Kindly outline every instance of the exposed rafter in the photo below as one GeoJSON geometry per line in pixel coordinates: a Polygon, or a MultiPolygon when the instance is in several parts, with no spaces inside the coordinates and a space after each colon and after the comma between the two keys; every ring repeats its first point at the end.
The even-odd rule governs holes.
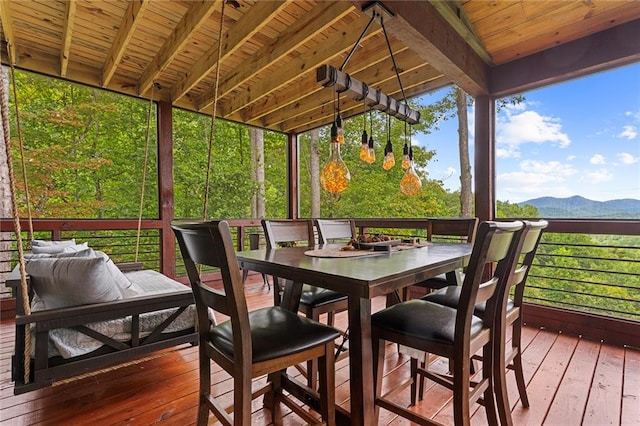
{"type": "MultiPolygon", "coordinates": [[[[315,75],[313,79],[305,79],[305,90],[312,96],[301,96],[300,86],[303,82],[297,82],[269,98],[268,102],[251,105],[245,112],[249,116],[271,123],[287,120],[291,120],[300,115],[309,113],[320,106],[333,100],[333,93],[324,89],[321,85],[317,84],[315,75]],[[290,105],[289,99],[295,100],[295,105],[290,105]],[[306,87],[306,85],[313,85],[315,90],[306,87]],[[272,105],[276,105],[275,109],[272,105]]],[[[356,51],[346,70],[352,77],[366,82],[374,89],[392,79],[395,84],[394,88],[398,88],[396,76],[384,73],[383,70],[391,66],[388,50],[367,48],[363,48],[356,51]]],[[[401,44],[394,42],[392,48],[398,58],[403,64],[401,75],[414,66],[424,65],[423,61],[412,54],[401,44]]]]}
{"type": "Polygon", "coordinates": [[[16,49],[13,31],[10,8],[10,4],[9,0],[0,0],[0,20],[5,39],[7,43],[7,49],[10,63],[15,64],[17,60],[16,53],[16,49]]]}
{"type": "Polygon", "coordinates": [[[60,56],[60,75],[64,78],[66,75],[68,66],[71,43],[74,22],[77,3],[76,0],[68,0],[64,22],[61,53],[60,56]]]}
{"type": "Polygon", "coordinates": [[[171,35],[167,38],[165,42],[154,59],[145,70],[139,81],[138,88],[140,94],[145,93],[152,85],[155,78],[180,52],[192,36],[194,32],[200,29],[213,12],[217,3],[213,1],[206,1],[199,3],[195,3],[184,16],[171,35]]]}
{"type": "MultiPolygon", "coordinates": [[[[269,79],[262,80],[256,83],[251,92],[243,92],[229,99],[225,99],[221,106],[223,116],[233,115],[253,103],[261,100],[303,74],[315,75],[315,69],[325,63],[337,62],[354,44],[359,35],[356,30],[348,33],[337,31],[327,37],[322,45],[315,49],[314,54],[307,57],[300,56],[292,61],[269,79]]],[[[364,28],[370,18],[363,16],[352,23],[352,27],[364,28]]],[[[376,28],[370,31],[362,40],[366,40],[381,32],[381,29],[376,28]]]]}
{"type": "Polygon", "coordinates": [[[102,77],[102,86],[106,88],[111,80],[136,28],[149,4],[150,0],[130,0],[128,7],[110,50],[103,68],[102,77]]]}
{"type": "MultiPolygon", "coordinates": [[[[270,44],[265,46],[245,61],[251,65],[238,70],[221,82],[219,89],[219,97],[227,96],[236,88],[272,64],[277,62],[321,32],[333,25],[355,9],[347,2],[321,3],[291,26],[270,44]]],[[[205,107],[210,105],[212,101],[212,94],[204,94],[199,103],[205,107]]]]}
{"type": "MultiPolygon", "coordinates": [[[[258,32],[292,0],[287,0],[283,1],[273,1],[257,2],[251,9],[251,11],[246,13],[227,30],[224,36],[223,47],[220,57],[221,61],[241,47],[244,42],[245,42],[258,32]]],[[[171,97],[174,102],[183,96],[194,86],[203,79],[215,68],[218,56],[217,41],[202,57],[192,68],[192,71],[186,75],[184,79],[174,86],[171,97]]]]}

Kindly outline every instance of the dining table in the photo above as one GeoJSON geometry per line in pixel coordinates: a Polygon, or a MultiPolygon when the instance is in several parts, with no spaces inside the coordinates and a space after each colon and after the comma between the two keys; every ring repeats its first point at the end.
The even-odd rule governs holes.
{"type": "MultiPolygon", "coordinates": [[[[348,321],[350,380],[350,406],[348,411],[337,407],[336,424],[368,425],[374,424],[374,391],[371,329],[372,299],[378,296],[386,296],[397,292],[404,288],[441,274],[451,273],[467,264],[473,245],[464,243],[426,243],[421,245],[388,247],[389,251],[365,250],[344,250],[344,245],[329,244],[312,247],[288,247],[239,251],[237,255],[240,268],[260,272],[285,280],[285,287],[281,305],[296,312],[303,283],[336,291],[348,296],[348,321]]],[[[283,377],[283,386],[293,384],[283,377]]]]}

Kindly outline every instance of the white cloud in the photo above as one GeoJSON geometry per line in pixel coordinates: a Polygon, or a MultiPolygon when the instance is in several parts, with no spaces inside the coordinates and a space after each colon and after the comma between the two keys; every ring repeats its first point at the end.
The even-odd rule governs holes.
{"type": "Polygon", "coordinates": [[[606,164],[606,161],[604,156],[600,154],[596,154],[591,157],[590,162],[591,164],[598,165],[606,164]]]}
{"type": "Polygon", "coordinates": [[[572,143],[567,134],[562,132],[562,126],[559,119],[541,115],[538,112],[527,110],[514,114],[512,109],[507,108],[506,117],[502,118],[498,125],[499,132],[497,136],[497,141],[499,144],[514,145],[518,145],[526,143],[555,143],[562,147],[566,147],[572,143]]]}
{"type": "Polygon", "coordinates": [[[544,196],[552,196],[562,198],[575,195],[575,191],[568,186],[568,178],[576,174],[577,170],[571,165],[555,161],[544,162],[529,160],[519,162],[520,171],[499,174],[497,177],[498,199],[513,202],[518,202],[533,198],[544,196]]]}
{"type": "Polygon", "coordinates": [[[576,159],[577,158],[576,155],[570,155],[567,157],[567,161],[572,161],[576,159]]]}
{"type": "Polygon", "coordinates": [[[622,138],[627,138],[625,139],[631,140],[635,139],[638,135],[638,130],[636,126],[630,125],[625,125],[627,126],[623,126],[623,130],[618,136],[622,138]]]}
{"type": "Polygon", "coordinates": [[[565,185],[563,177],[551,175],[544,173],[511,172],[497,175],[497,186],[499,191],[498,198],[500,200],[514,202],[519,202],[543,196],[552,196],[560,198],[570,197],[575,192],[565,185]]]}
{"type": "Polygon", "coordinates": [[[496,148],[496,154],[497,158],[520,158],[520,152],[517,148],[517,147],[510,145],[505,146],[500,148],[496,148]]]}
{"type": "Polygon", "coordinates": [[[532,160],[525,160],[520,163],[521,170],[530,173],[543,174],[548,176],[548,179],[563,179],[566,177],[573,175],[577,173],[576,169],[570,165],[561,163],[557,161],[552,161],[544,162],[532,160]]]}
{"type": "Polygon", "coordinates": [[[640,160],[640,158],[636,157],[629,153],[618,153],[617,156],[621,163],[628,165],[636,163],[640,160]]]}
{"type": "Polygon", "coordinates": [[[580,181],[591,184],[595,184],[610,181],[613,179],[613,174],[605,169],[601,169],[596,171],[590,172],[585,172],[583,176],[581,177],[580,181]]]}

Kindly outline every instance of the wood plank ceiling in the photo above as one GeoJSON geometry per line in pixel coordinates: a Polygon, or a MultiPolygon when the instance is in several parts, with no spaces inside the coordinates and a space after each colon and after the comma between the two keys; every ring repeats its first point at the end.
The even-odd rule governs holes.
{"type": "MultiPolygon", "coordinates": [[[[178,107],[211,114],[217,80],[218,89],[217,116],[281,132],[299,133],[331,122],[334,112],[332,91],[316,83],[316,69],[325,63],[339,68],[371,17],[361,11],[370,1],[285,0],[281,1],[227,1],[221,26],[222,0],[0,0],[2,64],[15,63],[15,67],[140,97],[169,101],[178,107]]],[[[385,4],[395,16],[385,18],[385,24],[406,95],[410,98],[456,82],[473,95],[498,93],[492,89],[494,70],[559,46],[568,45],[602,32],[631,25],[625,33],[640,28],[640,2],[632,0],[576,0],[554,1],[503,0],[485,1],[442,2],[394,1],[385,4]]],[[[355,78],[397,99],[403,99],[379,20],[375,21],[362,39],[344,70],[355,78]]],[[[605,64],[612,67],[640,59],[638,36],[629,48],[605,64]]],[[[363,112],[361,103],[344,97],[340,104],[345,117],[363,112]]]]}

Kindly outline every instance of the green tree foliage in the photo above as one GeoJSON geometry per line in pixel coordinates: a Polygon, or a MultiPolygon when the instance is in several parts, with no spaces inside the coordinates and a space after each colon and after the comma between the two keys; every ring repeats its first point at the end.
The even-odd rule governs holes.
{"type": "MultiPolygon", "coordinates": [[[[142,178],[148,103],[118,95],[28,73],[15,72],[26,168],[33,217],[137,218],[142,178]]],[[[152,109],[150,152],[147,172],[150,177],[146,184],[144,213],[146,217],[157,217],[157,205],[155,119],[155,109],[152,109]]],[[[25,217],[27,212],[24,183],[20,166],[22,158],[18,146],[18,132],[15,114],[12,114],[12,143],[17,181],[20,214],[25,217]]],[[[15,112],[15,99],[10,98],[11,110],[15,112]]]]}
{"type": "Polygon", "coordinates": [[[496,210],[496,214],[497,218],[538,218],[539,214],[537,208],[531,205],[526,205],[522,207],[515,203],[510,203],[507,201],[497,201],[496,210]]]}

